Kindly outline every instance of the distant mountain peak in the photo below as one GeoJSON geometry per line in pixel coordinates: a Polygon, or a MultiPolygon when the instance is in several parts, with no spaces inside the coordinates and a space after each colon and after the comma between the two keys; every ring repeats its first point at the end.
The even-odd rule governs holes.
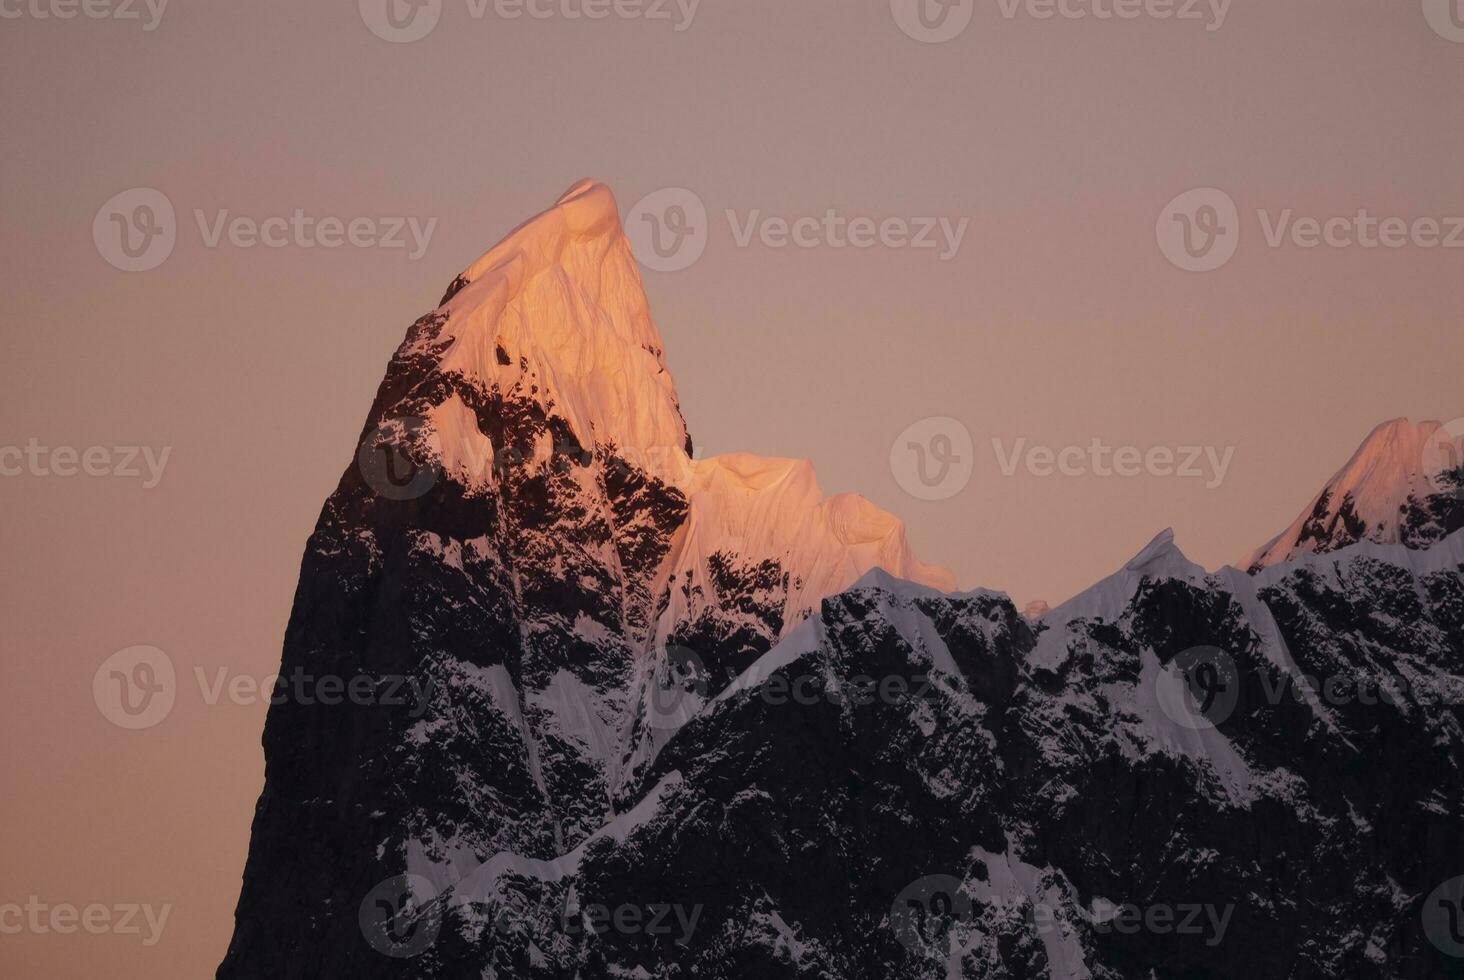
{"type": "MultiPolygon", "coordinates": [[[[629,472],[656,483],[685,504],[684,512],[656,514],[666,552],[657,568],[641,569],[669,597],[659,619],[663,637],[692,620],[718,637],[741,632],[768,642],[797,625],[824,598],[842,591],[873,566],[945,590],[956,588],[949,571],[920,563],[909,547],[903,522],[856,494],[823,496],[810,462],[741,452],[694,460],[687,426],[613,192],[604,183],[582,179],[546,210],[520,225],[455,277],[441,305],[407,341],[398,356],[420,376],[403,401],[428,420],[442,472],[477,496],[495,494],[492,474],[504,468],[481,465],[504,452],[505,433],[490,434],[492,417],[523,412],[525,406],[548,423],[560,420],[574,438],[569,453],[614,459],[621,474],[606,484],[611,496],[634,490],[618,484],[629,472]],[[723,622],[708,621],[729,610],[723,622]]],[[[527,461],[537,467],[560,448],[536,436],[527,461]]],[[[622,514],[613,522],[634,535],[644,533],[622,514]]]]}
{"type": "Polygon", "coordinates": [[[1326,553],[1362,541],[1424,548],[1464,525],[1464,421],[1446,425],[1433,420],[1414,423],[1404,417],[1377,425],[1347,462],[1285,531],[1248,555],[1239,565],[1253,572],[1307,553],[1326,553]]]}

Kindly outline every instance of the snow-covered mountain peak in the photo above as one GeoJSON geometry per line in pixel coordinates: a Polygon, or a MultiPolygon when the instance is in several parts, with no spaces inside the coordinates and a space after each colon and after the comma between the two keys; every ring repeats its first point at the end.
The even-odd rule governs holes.
{"type": "Polygon", "coordinates": [[[567,252],[606,247],[622,236],[616,199],[608,185],[589,179],[575,183],[548,209],[516,227],[506,238],[491,248],[459,275],[461,280],[471,283],[520,253],[539,271],[560,262],[567,252]]]}
{"type": "Polygon", "coordinates": [[[1204,583],[1209,574],[1205,568],[1189,560],[1177,546],[1173,529],[1165,529],[1158,534],[1117,572],[1042,614],[1039,621],[1049,628],[1042,636],[1032,654],[1032,663],[1050,668],[1065,659],[1068,652],[1065,628],[1071,622],[1096,616],[1107,610],[1126,608],[1145,581],[1177,580],[1199,586],[1204,583]]]}
{"type": "Polygon", "coordinates": [[[614,195],[604,184],[582,180],[542,213],[518,227],[455,278],[438,309],[416,323],[392,364],[375,417],[386,421],[399,414],[427,419],[429,436],[415,441],[466,498],[493,497],[539,543],[538,558],[560,552],[559,530],[589,519],[596,549],[577,539],[555,572],[586,563],[575,586],[592,589],[601,627],[609,624],[639,644],[655,638],[694,648],[724,647],[738,656],[769,644],[873,567],[950,592],[955,577],[914,558],[902,522],[856,494],[824,497],[809,461],[738,453],[696,460],[629,242],[623,232],[614,195]]]}
{"type": "Polygon", "coordinates": [[[946,592],[956,589],[955,577],[947,570],[920,562],[911,550],[903,522],[861,496],[847,493],[825,498],[809,461],[735,453],[695,461],[688,489],[688,517],[679,532],[670,577],[682,584],[665,616],[670,623],[695,619],[702,602],[734,607],[739,589],[762,594],[778,608],[769,611],[775,634],[791,629],[824,598],[847,589],[873,568],[946,592]],[[787,579],[774,585],[769,576],[787,579]]]}
{"type": "MultiPolygon", "coordinates": [[[[546,211],[520,226],[456,277],[437,313],[439,329],[421,337],[407,355],[427,359],[440,374],[459,377],[483,402],[497,398],[537,405],[544,418],[562,417],[581,447],[610,450],[633,469],[659,480],[686,500],[685,521],[669,511],[655,518],[673,531],[668,562],[655,577],[665,584],[677,583],[670,619],[710,600],[735,604],[755,592],[769,619],[757,632],[775,635],[793,626],[825,597],[840,592],[873,566],[947,591],[956,587],[951,573],[919,563],[910,549],[902,522],[856,494],[824,497],[809,461],[738,453],[692,461],[690,441],[636,264],[609,187],[581,180],[546,211]]],[[[430,410],[446,473],[465,483],[475,460],[491,458],[501,447],[485,444],[473,411],[451,398],[430,410]]],[[[534,459],[555,450],[539,439],[534,459]]]]}
{"type": "Polygon", "coordinates": [[[1419,477],[1426,476],[1431,467],[1425,457],[1425,451],[1432,436],[1442,425],[1436,421],[1426,421],[1416,425],[1405,417],[1380,424],[1370,433],[1353,456],[1327,486],[1335,496],[1351,496],[1362,515],[1377,512],[1394,512],[1410,492],[1417,489],[1419,477]]]}
{"type": "Polygon", "coordinates": [[[1364,540],[1424,547],[1456,529],[1461,518],[1460,487],[1455,481],[1464,462],[1464,426],[1425,421],[1415,424],[1404,417],[1378,425],[1289,528],[1241,561],[1240,567],[1253,571],[1283,562],[1304,553],[1324,553],[1364,540]]]}
{"type": "Polygon", "coordinates": [[[440,332],[430,338],[442,372],[454,372],[491,390],[531,396],[564,417],[583,447],[612,444],[638,451],[688,455],[686,429],[634,257],[621,227],[615,196],[605,184],[583,180],[569,189],[552,207],[522,225],[464,270],[451,284],[438,312],[444,319],[440,332]]]}

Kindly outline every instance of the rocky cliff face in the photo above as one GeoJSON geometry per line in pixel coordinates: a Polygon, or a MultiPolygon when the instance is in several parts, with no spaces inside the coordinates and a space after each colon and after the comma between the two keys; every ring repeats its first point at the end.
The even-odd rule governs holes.
{"type": "Polygon", "coordinates": [[[1464,534],[1428,551],[1363,545],[1252,577],[1231,569],[1212,576],[1187,562],[1164,536],[1125,569],[1030,628],[1003,596],[982,592],[946,596],[877,574],[822,604],[820,613],[775,648],[665,746],[642,783],[656,807],[630,835],[599,838],[577,859],[575,902],[612,909],[657,899],[702,909],[694,940],[682,945],[615,930],[590,946],[568,946],[544,975],[919,977],[1441,977],[1457,975],[1456,963],[1429,933],[1429,897],[1463,870],[1464,534]]]}
{"type": "MultiPolygon", "coordinates": [[[[1426,535],[1302,536],[1261,550],[1255,574],[1193,566],[1163,534],[1112,577],[1058,608],[1025,618],[998,592],[955,593],[950,575],[913,557],[898,522],[857,497],[823,498],[807,463],[745,455],[696,460],[610,191],[585,182],[455,278],[440,307],[414,324],[388,369],[359,446],[306,548],[281,671],[315,680],[271,707],[264,736],[267,768],[224,977],[1316,977],[1445,978],[1464,962],[1464,904],[1448,883],[1464,873],[1464,533],[1438,519],[1426,535]]],[[[1428,515],[1453,513],[1451,489],[1410,487],[1428,515]]]]}
{"type": "Polygon", "coordinates": [[[745,455],[696,460],[613,198],[605,186],[584,181],[454,279],[440,307],[414,324],[390,364],[367,420],[355,459],[327,503],[308,545],[284,648],[281,674],[362,687],[350,697],[284,697],[271,710],[265,732],[266,786],[258,805],[236,934],[221,975],[316,975],[361,942],[353,911],[378,881],[412,869],[419,889],[441,889],[501,851],[547,859],[566,852],[633,802],[624,797],[665,736],[695,711],[695,703],[669,705],[657,692],[693,680],[708,698],[830,595],[878,564],[947,587],[951,576],[914,560],[899,522],[856,497],[823,498],[807,463],[745,455]]]}

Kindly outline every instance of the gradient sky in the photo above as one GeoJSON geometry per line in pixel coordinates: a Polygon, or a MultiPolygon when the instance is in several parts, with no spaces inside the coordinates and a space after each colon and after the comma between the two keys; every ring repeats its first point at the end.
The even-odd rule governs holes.
{"type": "Polygon", "coordinates": [[[302,547],[344,466],[391,351],[459,269],[582,176],[609,182],[625,208],[660,187],[691,188],[713,215],[707,252],[688,270],[644,275],[689,426],[699,447],[811,458],[826,492],[856,490],[904,518],[920,557],[952,568],[962,583],[1058,602],[1113,571],[1167,525],[1192,559],[1216,568],[1282,530],[1378,421],[1462,416],[1464,250],[1268,249],[1254,214],[1464,216],[1464,47],[1431,30],[1416,0],[1235,0],[1220,31],[1194,22],[1005,19],[996,0],[978,0],[970,28],[946,44],[919,44],[897,29],[888,0],[704,0],[686,31],[667,21],[471,18],[466,0],[446,0],[438,29],[416,43],[389,44],[366,29],[354,2],[171,2],[153,32],[137,21],[39,19],[7,0],[0,28],[0,272],[5,308],[0,344],[0,445],[173,447],[163,479],[0,477],[0,591],[4,736],[0,902],[171,904],[164,937],[0,935],[0,975],[194,978],[212,973],[226,948],[261,770],[262,704],[206,704],[193,671],[261,678],[276,668],[302,547]],[[817,216],[832,208],[845,215],[970,218],[962,250],[947,263],[919,250],[737,247],[723,213],[817,216]],[[1223,485],[1168,478],[1002,477],[990,442],[1236,447],[1223,485]],[[286,217],[299,207],[314,217],[409,216],[438,222],[426,253],[414,262],[402,250],[205,247],[191,213],[286,217]],[[110,653],[138,643],[165,649],[180,672],[178,705],[160,726],[128,733],[105,721],[91,699],[91,676],[110,653]],[[1159,252],[1154,222],[1176,194],[1213,185],[1238,202],[1243,228],[1237,257],[1213,274],[1182,273],[1159,252]],[[177,248],[159,269],[128,275],[102,261],[91,228],[102,202],[133,186],[162,190],[181,217],[177,248]],[[959,418],[975,439],[975,476],[958,496],[930,503],[907,496],[890,471],[891,442],[928,415],[959,418]]]}

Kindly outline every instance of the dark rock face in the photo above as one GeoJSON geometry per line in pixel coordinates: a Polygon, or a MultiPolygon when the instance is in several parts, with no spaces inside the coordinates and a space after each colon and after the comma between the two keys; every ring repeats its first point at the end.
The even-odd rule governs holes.
{"type": "Polygon", "coordinates": [[[1331,494],[1324,492],[1318,500],[1311,514],[1302,528],[1298,544],[1310,546],[1313,551],[1323,552],[1363,540],[1369,529],[1366,522],[1356,512],[1355,501],[1349,496],[1344,497],[1334,513],[1332,506],[1331,494]]]}
{"type": "MultiPolygon", "coordinates": [[[[1448,482],[1449,490],[1425,495],[1411,495],[1400,505],[1396,521],[1398,540],[1410,548],[1427,548],[1464,527],[1464,493],[1456,489],[1464,486],[1464,476],[1456,473],[1439,476],[1439,482],[1448,482]]],[[[1339,506],[1333,511],[1331,495],[1323,492],[1300,530],[1297,543],[1302,548],[1319,553],[1327,553],[1365,541],[1383,529],[1370,527],[1358,514],[1352,497],[1344,496],[1339,506]]],[[[1250,571],[1260,571],[1263,566],[1255,565],[1250,571]]]]}
{"type": "Polygon", "coordinates": [[[679,774],[680,784],[641,832],[582,866],[584,891],[610,908],[648,894],[704,903],[696,942],[670,949],[633,935],[608,938],[600,955],[658,976],[1003,977],[1439,977],[1457,975],[1457,964],[1426,938],[1421,916],[1424,897],[1464,869],[1459,603],[1464,574],[1456,541],[1453,562],[1419,575],[1404,564],[1364,554],[1284,571],[1262,585],[1247,577],[1178,578],[1162,570],[1132,575],[1117,606],[1111,592],[1037,642],[1005,598],[911,597],[897,586],[861,588],[823,603],[817,639],[752,690],[726,698],[681,731],[659,756],[649,780],[679,774]],[[1186,729],[1170,720],[1155,695],[1184,653],[1197,648],[1223,650],[1234,666],[1235,704],[1215,726],[1186,729]],[[932,947],[899,942],[901,901],[933,910],[910,885],[945,876],[961,911],[932,947]],[[921,693],[854,706],[834,696],[860,672],[910,681],[917,673],[934,679],[921,693]],[[1105,903],[1143,910],[1152,927],[1122,929],[1093,920],[1105,903]],[[819,695],[797,705],[768,695],[810,676],[819,695]]]}
{"type": "Polygon", "coordinates": [[[362,435],[363,450],[330,497],[307,547],[283,652],[282,675],[314,678],[313,698],[283,689],[265,724],[266,776],[223,977],[739,977],[1254,978],[1450,978],[1461,974],[1448,942],[1464,913],[1440,887],[1464,872],[1464,543],[1451,496],[1430,503],[1426,549],[1363,543],[1258,571],[1205,574],[1160,538],[1117,575],[1032,624],[999,593],[948,595],[874,572],[797,624],[786,610],[803,581],[778,559],[718,550],[705,556],[706,579],[664,579],[689,500],[612,444],[583,445],[527,363],[497,343],[486,348],[495,363],[524,365],[525,377],[507,390],[441,367],[443,313],[420,319],[391,363],[362,435]],[[482,474],[450,472],[425,420],[459,404],[492,453],[482,474]]]}
{"type": "Polygon", "coordinates": [[[451,397],[462,399],[496,448],[492,492],[477,493],[431,469],[437,464],[409,430],[387,450],[384,465],[352,465],[327,503],[307,548],[284,650],[282,673],[357,680],[382,692],[393,683],[418,697],[356,699],[333,705],[284,696],[271,709],[265,731],[266,788],[259,802],[235,937],[220,976],[314,976],[357,962],[368,974],[392,963],[363,942],[355,911],[374,884],[402,872],[409,841],[430,851],[452,840],[455,861],[481,861],[502,850],[550,858],[604,822],[609,792],[604,769],[589,764],[560,717],[519,694],[558,686],[605,693],[609,704],[576,703],[584,726],[605,726],[614,717],[655,613],[649,582],[685,509],[679,492],[604,455],[589,452],[527,391],[488,391],[460,376],[438,373],[433,339],[440,317],[419,320],[391,365],[363,434],[363,445],[392,420],[422,417],[451,397]],[[403,493],[380,492],[389,471],[403,493]],[[548,458],[536,458],[537,445],[552,444],[548,458]]]}
{"type": "Polygon", "coordinates": [[[1448,491],[1410,499],[1400,512],[1400,540],[1412,547],[1427,547],[1464,528],[1464,468],[1447,474],[1448,491]]]}
{"type": "MultiPolygon", "coordinates": [[[[1165,547],[1032,627],[1000,594],[949,596],[879,576],[833,599],[731,687],[713,675],[659,677],[662,695],[710,698],[621,789],[611,818],[600,773],[524,699],[507,711],[480,671],[500,666],[519,691],[534,691],[553,670],[573,670],[592,715],[596,693],[615,690],[628,664],[545,624],[571,609],[610,613],[578,591],[511,583],[527,573],[485,546],[444,564],[441,541],[543,524],[548,490],[488,507],[447,494],[400,510],[357,495],[347,475],[311,544],[286,648],[368,669],[434,679],[427,713],[278,705],[265,736],[270,759],[234,942],[220,976],[600,977],[1447,977],[1458,971],[1423,928],[1424,898],[1463,869],[1464,542],[1456,537],[1432,552],[1367,546],[1253,575],[1205,575],[1165,547]],[[425,840],[464,852],[427,909],[434,941],[402,958],[381,954],[357,922],[357,908],[375,885],[407,870],[406,852],[425,840]],[[1184,690],[1194,650],[1221,650],[1235,697],[1221,717],[1173,716],[1162,690],[1184,690]],[[524,624],[556,642],[524,648],[524,624]],[[1133,909],[1107,922],[1101,909],[1133,909]]],[[[657,521],[674,522],[675,498],[657,498],[625,555],[655,545],[657,521]]],[[[609,497],[628,507],[652,485],[621,475],[609,497]]],[[[605,539],[592,520],[573,541],[605,539]]],[[[745,654],[740,636],[717,654],[745,654]]]]}

